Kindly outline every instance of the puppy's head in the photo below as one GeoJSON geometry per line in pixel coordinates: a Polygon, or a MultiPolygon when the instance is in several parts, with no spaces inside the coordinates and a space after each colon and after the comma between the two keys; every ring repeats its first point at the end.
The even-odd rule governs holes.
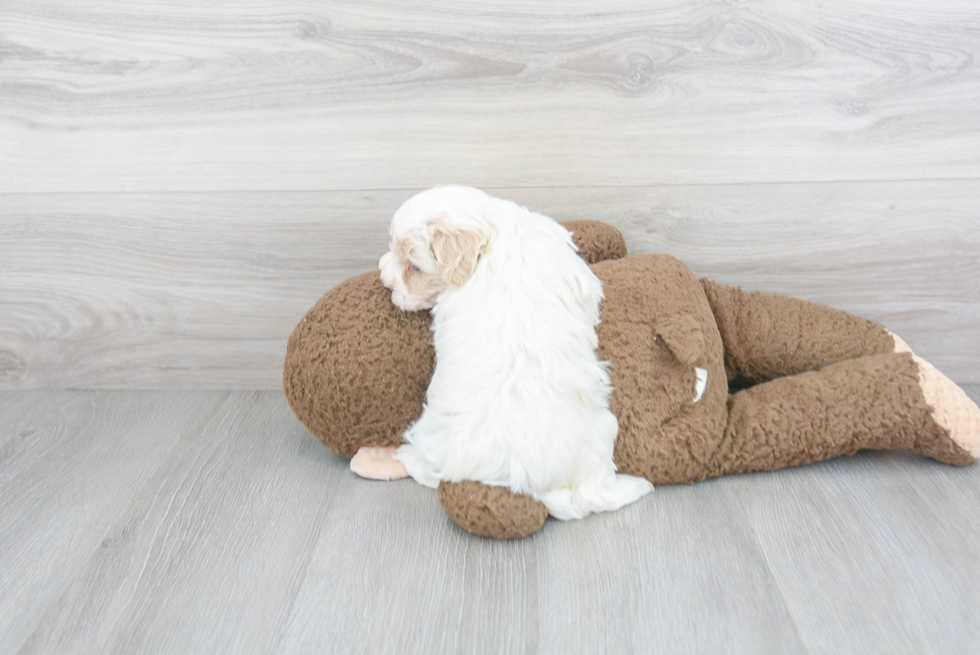
{"type": "Polygon", "coordinates": [[[424,191],[409,199],[396,211],[389,230],[391,238],[390,249],[379,261],[382,282],[391,291],[394,304],[405,311],[414,311],[432,308],[441,294],[449,288],[463,286],[474,273],[481,257],[489,245],[491,229],[485,218],[485,208],[491,197],[476,189],[459,186],[445,186],[424,191]]]}

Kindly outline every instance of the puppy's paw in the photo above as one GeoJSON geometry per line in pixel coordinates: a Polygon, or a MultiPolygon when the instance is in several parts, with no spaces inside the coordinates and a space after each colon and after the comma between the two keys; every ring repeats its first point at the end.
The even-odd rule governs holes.
{"type": "Polygon", "coordinates": [[[636,501],[653,490],[654,486],[650,481],[645,478],[623,474],[617,474],[615,477],[615,482],[608,494],[604,494],[604,501],[610,505],[609,510],[617,509],[636,501]]]}
{"type": "Polygon", "coordinates": [[[568,520],[581,518],[593,512],[613,511],[638,500],[653,489],[653,484],[644,478],[622,474],[617,474],[589,480],[572,488],[567,487],[553,490],[542,495],[541,499],[552,516],[561,520],[568,520]]]}
{"type": "Polygon", "coordinates": [[[408,472],[402,463],[394,459],[395,447],[361,447],[350,461],[350,467],[351,471],[363,478],[387,481],[408,477],[408,472]]]}

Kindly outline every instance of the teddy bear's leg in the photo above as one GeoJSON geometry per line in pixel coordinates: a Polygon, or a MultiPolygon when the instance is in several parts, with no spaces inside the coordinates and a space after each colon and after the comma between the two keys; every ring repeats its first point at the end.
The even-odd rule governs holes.
{"type": "Polygon", "coordinates": [[[724,345],[726,370],[729,380],[756,383],[823,368],[831,364],[869,355],[890,353],[909,349],[906,345],[880,324],[830,307],[776,294],[743,291],[702,278],[701,282],[716,320],[724,345]]]}
{"type": "Polygon", "coordinates": [[[980,454],[980,411],[962,390],[925,362],[908,352],[869,356],[835,364],[817,371],[777,379],[743,390],[729,397],[729,419],[724,438],[711,463],[711,475],[774,469],[817,461],[866,449],[909,449],[943,462],[959,465],[971,464],[980,454]]]}
{"type": "Polygon", "coordinates": [[[729,419],[722,444],[712,460],[712,475],[784,468],[853,453],[863,449],[907,448],[942,462],[965,466],[980,457],[980,410],[960,388],[924,361],[907,352],[863,357],[829,366],[821,370],[782,378],[751,387],[729,397],[729,419]]]}

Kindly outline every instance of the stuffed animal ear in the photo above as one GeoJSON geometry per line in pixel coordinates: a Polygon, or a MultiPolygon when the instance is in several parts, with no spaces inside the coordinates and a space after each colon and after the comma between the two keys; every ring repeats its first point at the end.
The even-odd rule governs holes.
{"type": "Polygon", "coordinates": [[[475,270],[480,257],[485,250],[488,240],[486,235],[477,231],[448,229],[438,224],[432,224],[430,228],[432,253],[437,263],[440,276],[444,281],[456,286],[461,286],[471,277],[475,270]]]}
{"type": "Polygon", "coordinates": [[[679,362],[688,366],[695,366],[701,357],[705,347],[704,335],[700,325],[693,316],[685,314],[666,317],[658,322],[655,329],[656,336],[662,339],[667,347],[679,362]]]}
{"type": "Polygon", "coordinates": [[[627,252],[626,242],[621,232],[616,228],[600,221],[588,220],[574,220],[561,223],[572,235],[572,239],[578,250],[579,255],[589,264],[625,257],[627,252]]]}

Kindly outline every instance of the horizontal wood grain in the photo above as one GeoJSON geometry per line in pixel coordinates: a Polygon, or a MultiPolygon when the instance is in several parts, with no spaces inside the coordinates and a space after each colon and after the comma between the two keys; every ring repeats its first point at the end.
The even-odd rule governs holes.
{"type": "MultiPolygon", "coordinates": [[[[906,339],[913,349],[961,382],[976,381],[980,347],[980,257],[980,185],[970,181],[857,184],[756,185],[558,190],[527,194],[533,205],[556,216],[583,218],[597,211],[602,219],[622,229],[631,252],[665,252],[681,258],[699,275],[729,285],[784,294],[828,305],[879,321],[906,339]]],[[[512,190],[514,197],[525,196],[524,190],[512,190]]]]}
{"type": "Polygon", "coordinates": [[[342,194],[328,201],[322,194],[257,194],[62,195],[0,196],[0,256],[5,272],[0,287],[4,311],[0,316],[0,384],[8,387],[278,387],[287,334],[316,299],[340,280],[375,266],[388,241],[383,217],[373,214],[374,202],[369,194],[342,194]]]}
{"type": "MultiPolygon", "coordinates": [[[[286,338],[307,309],[325,292],[345,278],[374,268],[387,246],[386,223],[410,191],[365,192],[176,194],[0,194],[0,307],[0,388],[279,388],[286,338]]],[[[493,191],[562,220],[593,218],[616,225],[624,232],[631,252],[667,252],[684,259],[696,274],[748,289],[783,293],[834,306],[880,321],[906,339],[914,349],[959,382],[979,381],[980,269],[980,186],[968,181],[937,182],[550,189],[500,189],[493,191]]]]}
{"type": "Polygon", "coordinates": [[[980,125],[976,112],[980,88],[980,7],[962,2],[741,2],[670,0],[659,2],[563,3],[560,12],[549,2],[452,3],[253,1],[217,6],[163,0],[149,5],[103,0],[80,7],[69,1],[4,3],[0,52],[0,191],[13,192],[336,190],[423,187],[450,181],[493,187],[584,186],[797,181],[980,178],[980,125]]]}

